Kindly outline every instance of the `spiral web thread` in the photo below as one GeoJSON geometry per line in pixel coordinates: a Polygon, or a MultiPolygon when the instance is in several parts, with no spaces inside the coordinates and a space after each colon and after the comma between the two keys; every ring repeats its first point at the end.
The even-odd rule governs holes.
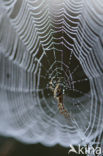
{"type": "Polygon", "coordinates": [[[103,128],[102,124],[103,120],[103,86],[102,76],[103,70],[103,53],[103,5],[102,0],[34,0],[0,0],[0,126],[0,133],[3,135],[11,136],[28,143],[35,143],[40,142],[47,145],[53,145],[57,143],[67,147],[70,144],[83,144],[94,141],[98,137],[97,141],[102,143],[102,132],[103,128]],[[70,119],[68,120],[58,111],[57,102],[54,98],[53,95],[48,86],[51,79],[53,79],[53,84],[55,87],[59,77],[64,89],[64,105],[70,115],[70,119]]]}

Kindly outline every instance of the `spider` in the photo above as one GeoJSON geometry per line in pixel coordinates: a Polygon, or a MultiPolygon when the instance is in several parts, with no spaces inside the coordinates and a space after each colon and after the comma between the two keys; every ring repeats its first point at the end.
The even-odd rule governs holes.
{"type": "Polygon", "coordinates": [[[63,99],[63,87],[60,83],[60,80],[58,81],[55,87],[54,86],[53,81],[52,83],[52,79],[49,83],[49,87],[52,91],[54,94],[54,98],[57,100],[58,104],[58,108],[61,114],[63,114],[66,119],[67,117],[68,119],[69,115],[68,111],[64,108],[63,99]]]}

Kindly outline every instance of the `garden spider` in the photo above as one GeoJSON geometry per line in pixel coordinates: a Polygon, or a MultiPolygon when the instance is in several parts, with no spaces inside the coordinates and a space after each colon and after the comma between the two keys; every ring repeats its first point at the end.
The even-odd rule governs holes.
{"type": "Polygon", "coordinates": [[[61,114],[63,114],[66,119],[67,117],[68,119],[69,115],[68,111],[64,108],[63,99],[63,87],[60,83],[60,80],[58,81],[55,87],[54,86],[52,80],[49,82],[49,87],[52,91],[54,94],[54,98],[57,100],[58,104],[58,108],[61,114]]]}

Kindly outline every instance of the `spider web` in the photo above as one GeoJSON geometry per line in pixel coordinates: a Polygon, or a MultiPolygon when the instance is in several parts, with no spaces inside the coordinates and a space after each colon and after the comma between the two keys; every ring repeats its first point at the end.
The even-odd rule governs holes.
{"type": "Polygon", "coordinates": [[[0,133],[3,135],[11,136],[24,142],[31,143],[35,143],[40,142],[47,145],[53,145],[57,143],[67,147],[70,144],[84,144],[95,140],[98,135],[98,142],[102,142],[102,132],[103,128],[102,124],[103,98],[102,91],[103,93],[103,83],[102,79],[103,71],[102,67],[103,63],[102,59],[103,57],[102,50],[103,52],[103,9],[102,0],[58,0],[14,0],[1,0],[0,3],[0,125],[0,133]],[[58,81],[58,78],[63,86],[63,98],[64,106],[70,115],[68,120],[59,112],[57,104],[49,87],[49,82],[52,80],[54,88],[58,81]]]}

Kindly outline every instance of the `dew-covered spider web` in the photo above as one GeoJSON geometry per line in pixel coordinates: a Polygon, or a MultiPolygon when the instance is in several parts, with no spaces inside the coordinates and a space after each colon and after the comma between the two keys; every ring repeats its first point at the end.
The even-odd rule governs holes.
{"type": "Polygon", "coordinates": [[[2,135],[11,136],[26,143],[36,143],[40,142],[47,145],[53,145],[57,143],[67,147],[70,144],[84,144],[95,140],[102,143],[103,119],[103,43],[103,0],[0,0],[0,134],[2,135]],[[69,119],[66,119],[63,114],[61,114],[58,108],[58,104],[52,92],[49,87],[49,83],[52,79],[53,88],[55,88],[59,80],[63,87],[63,103],[65,108],[69,114],[69,119]]]}

